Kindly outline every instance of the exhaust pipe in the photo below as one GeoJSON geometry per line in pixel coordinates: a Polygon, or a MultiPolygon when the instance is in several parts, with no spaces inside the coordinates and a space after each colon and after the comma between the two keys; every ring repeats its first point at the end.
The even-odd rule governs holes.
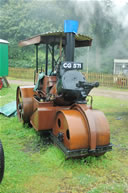
{"type": "Polygon", "coordinates": [[[66,61],[71,61],[73,62],[74,61],[74,57],[75,41],[75,33],[77,33],[78,27],[78,21],[69,20],[65,20],[64,23],[64,31],[66,34],[66,40],[65,53],[65,57],[66,61]]]}

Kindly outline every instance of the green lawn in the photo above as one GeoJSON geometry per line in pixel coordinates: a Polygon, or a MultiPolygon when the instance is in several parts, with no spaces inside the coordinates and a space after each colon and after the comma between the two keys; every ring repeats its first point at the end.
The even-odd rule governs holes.
{"type": "MultiPolygon", "coordinates": [[[[56,147],[52,145],[44,145],[43,141],[37,133],[33,129],[23,125],[18,121],[17,117],[7,118],[0,114],[0,138],[2,141],[4,147],[5,157],[5,173],[4,178],[0,187],[0,193],[71,193],[128,193],[128,101],[126,100],[115,99],[95,96],[94,99],[94,108],[98,109],[104,112],[109,122],[111,131],[111,141],[114,145],[113,150],[98,158],[93,157],[89,157],[85,159],[74,159],[66,160],[62,152],[56,147]]],[[[9,102],[15,100],[16,85],[11,85],[11,88],[5,88],[0,91],[0,106],[9,102]]]]}

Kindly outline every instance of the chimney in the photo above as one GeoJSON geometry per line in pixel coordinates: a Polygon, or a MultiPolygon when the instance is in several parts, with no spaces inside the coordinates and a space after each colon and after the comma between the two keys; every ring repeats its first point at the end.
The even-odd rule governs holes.
{"type": "Polygon", "coordinates": [[[74,61],[74,57],[75,41],[75,34],[77,33],[78,27],[78,21],[69,20],[65,20],[64,23],[64,31],[66,34],[66,40],[65,53],[65,57],[66,61],[74,61]]]}

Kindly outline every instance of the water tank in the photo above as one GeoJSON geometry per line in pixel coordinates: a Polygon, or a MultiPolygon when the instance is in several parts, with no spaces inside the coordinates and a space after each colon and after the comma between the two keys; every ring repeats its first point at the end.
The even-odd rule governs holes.
{"type": "Polygon", "coordinates": [[[5,77],[3,76],[8,76],[8,44],[9,42],[5,40],[0,39],[0,77],[2,76],[5,77]]]}

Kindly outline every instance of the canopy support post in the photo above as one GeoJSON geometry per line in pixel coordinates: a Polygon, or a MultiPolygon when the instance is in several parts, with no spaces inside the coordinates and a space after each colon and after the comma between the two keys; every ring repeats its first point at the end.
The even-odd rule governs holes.
{"type": "Polygon", "coordinates": [[[52,72],[54,72],[54,45],[52,45],[52,72]]]}
{"type": "Polygon", "coordinates": [[[36,73],[38,73],[38,44],[36,44],[36,73]]]}
{"type": "Polygon", "coordinates": [[[46,61],[45,70],[45,74],[48,75],[48,44],[46,44],[46,61]]]}

